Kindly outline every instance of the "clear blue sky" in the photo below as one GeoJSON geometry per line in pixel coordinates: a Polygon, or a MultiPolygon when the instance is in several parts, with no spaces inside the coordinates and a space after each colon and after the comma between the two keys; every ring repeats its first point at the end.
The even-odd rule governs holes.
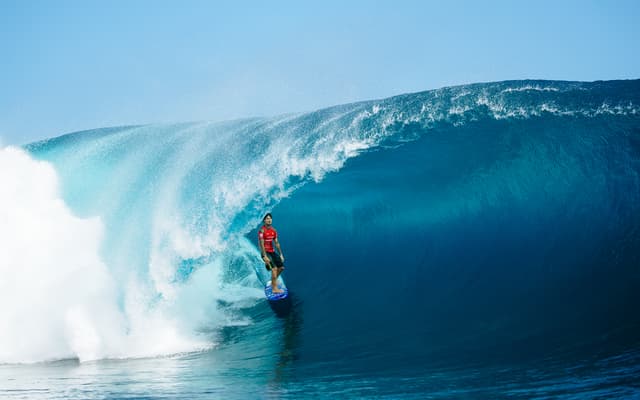
{"type": "Polygon", "coordinates": [[[640,78],[640,1],[546,1],[343,1],[223,1],[63,1],[0,0],[0,144],[21,144],[74,131],[117,125],[204,120],[221,120],[313,110],[327,106],[467,83],[532,78],[585,81],[640,78]]]}

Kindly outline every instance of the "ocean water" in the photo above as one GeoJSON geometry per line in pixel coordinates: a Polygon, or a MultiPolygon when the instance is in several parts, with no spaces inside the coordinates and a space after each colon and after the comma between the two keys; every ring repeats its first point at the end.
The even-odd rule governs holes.
{"type": "Polygon", "coordinates": [[[302,398],[457,399],[640,398],[640,80],[599,82],[515,81],[466,85],[338,106],[307,113],[232,121],[117,127],[78,132],[16,148],[0,148],[0,399],[297,399],[302,398]],[[256,247],[257,229],[265,212],[272,212],[286,259],[284,277],[291,301],[274,305],[266,301],[261,287],[267,278],[256,247]]]}

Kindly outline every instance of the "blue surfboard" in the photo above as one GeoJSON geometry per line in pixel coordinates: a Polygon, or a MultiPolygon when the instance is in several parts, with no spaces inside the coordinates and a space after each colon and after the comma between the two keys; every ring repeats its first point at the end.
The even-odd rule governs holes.
{"type": "Polygon", "coordinates": [[[268,281],[265,286],[265,290],[264,288],[266,298],[270,301],[278,301],[287,298],[288,294],[288,290],[286,287],[282,282],[278,282],[278,288],[284,291],[281,293],[273,293],[272,290],[271,281],[268,281]]]}

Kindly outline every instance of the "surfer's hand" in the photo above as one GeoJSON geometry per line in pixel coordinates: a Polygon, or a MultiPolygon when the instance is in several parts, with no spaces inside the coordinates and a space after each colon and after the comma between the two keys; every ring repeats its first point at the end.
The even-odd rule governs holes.
{"type": "Polygon", "coordinates": [[[270,260],[269,259],[266,255],[262,257],[263,261],[266,263],[270,263],[270,260]]]}
{"type": "Polygon", "coordinates": [[[283,258],[285,257],[281,255],[280,257],[283,263],[284,263],[285,258],[283,258]]]}

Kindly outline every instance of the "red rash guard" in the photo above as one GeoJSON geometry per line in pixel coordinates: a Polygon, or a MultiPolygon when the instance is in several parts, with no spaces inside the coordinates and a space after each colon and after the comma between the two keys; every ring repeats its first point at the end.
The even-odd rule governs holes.
{"type": "Polygon", "coordinates": [[[263,226],[258,233],[259,239],[264,240],[264,248],[266,252],[271,253],[275,252],[274,246],[273,244],[275,239],[277,239],[277,232],[273,227],[269,227],[263,226]]]}

